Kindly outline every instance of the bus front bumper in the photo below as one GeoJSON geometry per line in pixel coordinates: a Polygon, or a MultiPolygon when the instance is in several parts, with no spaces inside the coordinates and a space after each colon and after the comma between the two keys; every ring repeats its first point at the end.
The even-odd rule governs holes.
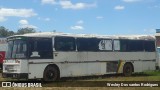
{"type": "Polygon", "coordinates": [[[3,78],[9,78],[22,79],[28,79],[28,73],[2,73],[3,78]]]}

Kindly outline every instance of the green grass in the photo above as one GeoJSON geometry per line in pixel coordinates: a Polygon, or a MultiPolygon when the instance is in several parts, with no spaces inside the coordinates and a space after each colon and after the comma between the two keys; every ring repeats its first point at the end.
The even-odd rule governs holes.
{"type": "Polygon", "coordinates": [[[144,72],[144,74],[152,76],[160,76],[160,71],[148,71],[144,72]]]}
{"type": "MultiPolygon", "coordinates": [[[[145,71],[147,72],[139,73],[135,73],[131,76],[127,77],[125,77],[122,75],[113,75],[115,74],[111,75],[96,76],[79,77],[77,77],[71,78],[73,77],[69,78],[62,78],[61,81],[160,81],[160,71],[145,71]]],[[[1,79],[0,77],[0,81],[15,81],[18,79],[4,78],[3,79],[0,75],[1,79]]]]}
{"type": "MultiPolygon", "coordinates": [[[[160,81],[160,71],[145,71],[147,72],[140,73],[136,73],[129,77],[125,77],[121,75],[109,75],[99,76],[83,77],[67,78],[65,78],[61,79],[66,81],[58,82],[42,83],[42,86],[46,86],[42,88],[37,88],[35,89],[46,90],[65,90],[63,89],[68,90],[107,90],[105,89],[110,90],[160,90],[160,87],[53,87],[54,86],[58,85],[63,86],[69,82],[65,82],[68,81],[72,81],[72,85],[73,84],[77,85],[78,86],[77,84],[80,84],[75,81],[160,81]]],[[[0,78],[0,81],[9,81],[11,80],[16,81],[16,79],[8,79],[0,78]]],[[[36,88],[14,88],[17,90],[21,90],[34,89],[36,88]]],[[[7,90],[13,90],[13,88],[8,88],[7,90]]],[[[4,90],[2,89],[0,88],[0,90],[4,90]]],[[[80,86],[82,85],[79,85],[80,86]]],[[[5,89],[6,90],[6,87],[5,89]]]]}
{"type": "MultiPolygon", "coordinates": [[[[97,76],[87,77],[69,78],[65,80],[68,81],[72,81],[70,82],[64,82],[66,81],[58,82],[59,83],[55,82],[44,84],[44,86],[52,87],[50,86],[62,86],[62,87],[66,85],[66,87],[69,83],[76,86],[84,86],[82,85],[86,86],[85,84],[91,85],[88,83],[87,82],[90,81],[98,81],[96,82],[101,81],[160,81],[160,71],[146,71],[148,72],[140,73],[136,73],[129,77],[125,77],[121,75],[111,75],[97,76]],[[80,82],[76,82],[79,81],[84,81],[84,84],[80,82]],[[86,80],[86,83],[85,82],[86,80]]],[[[121,87],[117,89],[117,87],[113,87],[114,89],[115,90],[137,90],[138,87],[126,87],[121,87]],[[131,89],[125,89],[127,88],[133,88],[131,89]]],[[[144,90],[150,90],[151,88],[150,89],[147,87],[139,87],[140,88],[144,90]]],[[[112,90],[111,87],[107,87],[108,90],[112,90]],[[111,89],[108,89],[109,88],[111,89]]],[[[96,84],[98,83],[95,83],[95,86],[97,86],[96,84]]],[[[154,86],[154,89],[157,90],[159,89],[155,89],[155,87],[154,86]]],[[[91,86],[93,85],[92,83],[91,86]]]]}
{"type": "Polygon", "coordinates": [[[88,80],[91,81],[160,81],[160,71],[145,71],[147,72],[139,73],[135,73],[131,76],[127,77],[125,77],[122,75],[115,75],[107,77],[108,76],[104,77],[101,77],[93,79],[88,80]]]}

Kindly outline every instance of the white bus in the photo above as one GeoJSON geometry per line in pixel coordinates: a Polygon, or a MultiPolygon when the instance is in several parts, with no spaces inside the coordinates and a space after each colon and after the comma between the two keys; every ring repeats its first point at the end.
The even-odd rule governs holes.
{"type": "Polygon", "coordinates": [[[122,73],[126,76],[130,76],[134,72],[142,72],[148,70],[155,70],[156,57],[155,46],[155,37],[146,35],[130,36],[106,36],[94,35],[72,34],[57,33],[51,32],[45,33],[38,33],[19,35],[8,37],[8,51],[3,66],[3,77],[23,78],[30,79],[42,79],[46,81],[53,81],[57,80],[62,77],[68,77],[85,76],[94,75],[115,74],[122,73]]]}

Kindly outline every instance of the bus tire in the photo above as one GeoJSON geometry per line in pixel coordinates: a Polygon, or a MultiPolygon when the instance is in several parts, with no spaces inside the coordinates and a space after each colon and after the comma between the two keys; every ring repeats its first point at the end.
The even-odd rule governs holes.
{"type": "Polygon", "coordinates": [[[43,80],[46,81],[55,81],[59,80],[60,74],[59,73],[59,69],[57,67],[53,66],[47,66],[45,70],[44,69],[43,80]]]}
{"type": "Polygon", "coordinates": [[[123,69],[123,75],[126,76],[131,76],[133,71],[133,67],[131,63],[125,63],[123,69]]]}

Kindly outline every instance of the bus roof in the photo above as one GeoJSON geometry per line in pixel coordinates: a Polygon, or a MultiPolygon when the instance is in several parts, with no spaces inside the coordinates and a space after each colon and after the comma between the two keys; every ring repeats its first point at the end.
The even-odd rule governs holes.
{"type": "Polygon", "coordinates": [[[155,36],[153,35],[103,35],[89,34],[76,34],[66,33],[52,32],[43,32],[39,33],[32,33],[20,35],[9,36],[12,37],[18,36],[31,37],[45,37],[49,38],[57,36],[63,36],[70,37],[74,37],[79,38],[77,37],[86,38],[99,38],[114,39],[129,39],[144,40],[155,40],[155,36]]]}

